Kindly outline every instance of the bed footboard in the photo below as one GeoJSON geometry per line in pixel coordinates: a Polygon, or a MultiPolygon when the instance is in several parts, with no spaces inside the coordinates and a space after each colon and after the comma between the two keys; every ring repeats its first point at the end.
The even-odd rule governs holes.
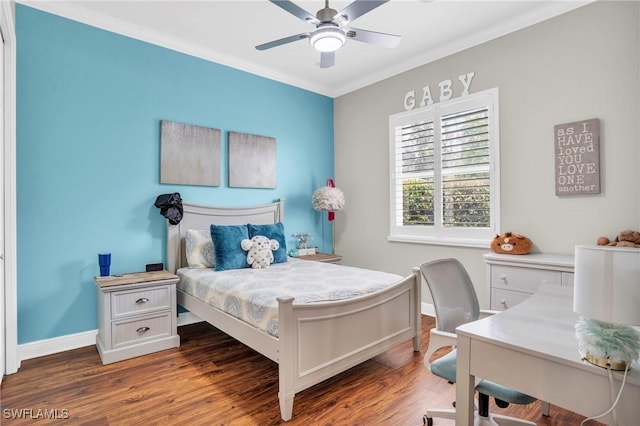
{"type": "Polygon", "coordinates": [[[415,271],[388,290],[355,299],[339,302],[293,305],[293,298],[279,298],[279,396],[281,416],[284,421],[292,419],[294,394],[335,375],[412,338],[414,351],[419,351],[421,334],[420,310],[421,302],[419,272],[415,271]]]}

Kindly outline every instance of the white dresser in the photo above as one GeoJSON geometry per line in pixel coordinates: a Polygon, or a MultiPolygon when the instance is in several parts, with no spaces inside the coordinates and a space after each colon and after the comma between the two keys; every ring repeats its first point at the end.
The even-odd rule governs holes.
{"type": "Polygon", "coordinates": [[[99,327],[96,343],[103,365],[149,353],[180,346],[180,340],[177,331],[177,310],[175,288],[179,277],[166,271],[155,271],[94,278],[98,288],[98,315],[99,327]]]}
{"type": "Polygon", "coordinates": [[[536,291],[541,284],[548,283],[566,286],[573,286],[574,255],[532,253],[524,255],[512,255],[492,253],[488,253],[483,256],[486,263],[488,300],[490,301],[490,310],[503,310],[518,304],[536,291]]]}

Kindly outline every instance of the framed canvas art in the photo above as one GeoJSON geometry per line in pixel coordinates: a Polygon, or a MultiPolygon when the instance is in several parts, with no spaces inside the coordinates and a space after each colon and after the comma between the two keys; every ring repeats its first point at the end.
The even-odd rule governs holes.
{"type": "Polygon", "coordinates": [[[228,136],[229,150],[229,186],[234,187],[257,188],[276,188],[276,142],[275,138],[235,132],[229,132],[228,136]]]}
{"type": "Polygon", "coordinates": [[[220,186],[221,131],[217,129],[187,124],[166,120],[161,120],[161,152],[160,183],[211,186],[220,186]]]}

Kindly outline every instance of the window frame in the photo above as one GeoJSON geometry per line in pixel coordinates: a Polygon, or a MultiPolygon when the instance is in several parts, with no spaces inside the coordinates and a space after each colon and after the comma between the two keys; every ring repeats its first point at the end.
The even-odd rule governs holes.
{"type": "Polygon", "coordinates": [[[500,148],[499,125],[499,91],[497,87],[480,92],[418,108],[389,116],[389,210],[390,216],[388,241],[399,242],[476,247],[488,247],[494,236],[499,233],[500,215],[500,148]],[[470,110],[479,107],[486,107],[488,111],[490,194],[490,212],[489,227],[478,228],[464,227],[443,227],[441,222],[442,206],[442,191],[441,152],[442,144],[440,126],[441,117],[452,113],[470,110]],[[431,119],[434,122],[434,168],[433,172],[435,188],[434,201],[434,226],[421,225],[417,226],[397,225],[396,192],[396,127],[431,119]]]}

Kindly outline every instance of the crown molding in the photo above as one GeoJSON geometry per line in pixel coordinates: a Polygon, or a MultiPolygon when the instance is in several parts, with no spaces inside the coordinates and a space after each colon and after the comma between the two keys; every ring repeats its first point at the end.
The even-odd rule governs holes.
{"type": "Polygon", "coordinates": [[[238,57],[224,54],[212,49],[208,49],[186,43],[178,38],[169,36],[156,31],[111,17],[96,13],[77,4],[63,0],[59,1],[37,0],[19,0],[15,2],[38,10],[111,32],[192,56],[283,83],[304,89],[327,96],[331,96],[330,91],[325,87],[306,80],[279,73],[246,61],[238,57]]]}
{"type": "Polygon", "coordinates": [[[547,1],[544,8],[536,7],[530,13],[521,15],[516,19],[505,20],[501,25],[488,27],[484,30],[450,42],[383,69],[367,73],[359,78],[337,87],[329,87],[304,78],[278,72],[247,61],[239,57],[187,43],[177,38],[114,18],[97,13],[83,7],[80,2],[37,0],[16,0],[17,3],[108,31],[233,68],[330,97],[335,98],[410,70],[519,30],[571,11],[598,0],[547,1]]]}

